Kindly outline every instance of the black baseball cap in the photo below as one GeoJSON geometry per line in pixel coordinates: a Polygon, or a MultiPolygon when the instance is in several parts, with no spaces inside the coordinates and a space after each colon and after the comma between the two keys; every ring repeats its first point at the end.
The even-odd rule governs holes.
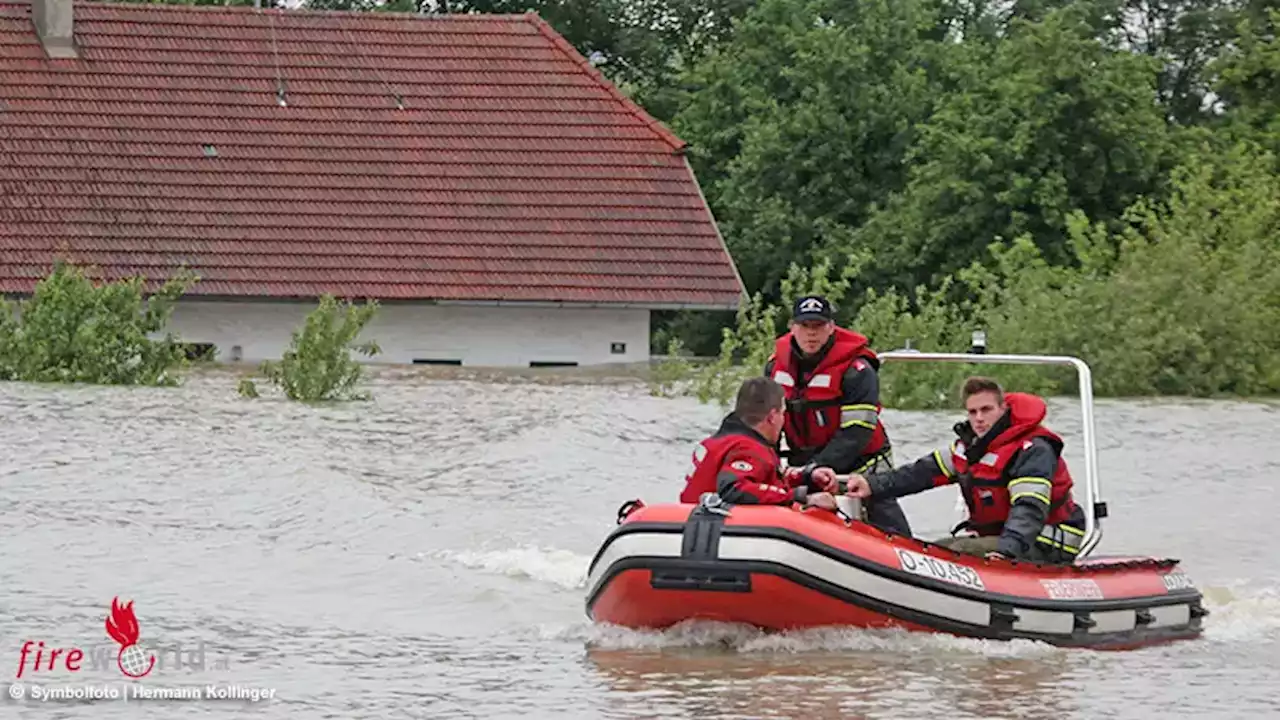
{"type": "Polygon", "coordinates": [[[832,306],[826,298],[819,295],[805,295],[797,299],[793,308],[793,321],[802,322],[812,320],[823,320],[830,321],[834,319],[834,311],[832,306]]]}

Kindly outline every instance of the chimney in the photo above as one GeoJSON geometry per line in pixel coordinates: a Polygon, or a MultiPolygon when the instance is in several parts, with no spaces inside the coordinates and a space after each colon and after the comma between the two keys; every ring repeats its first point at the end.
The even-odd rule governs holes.
{"type": "Polygon", "coordinates": [[[39,38],[49,58],[67,59],[78,58],[73,35],[74,24],[73,15],[73,0],[32,0],[32,18],[39,38]]]}

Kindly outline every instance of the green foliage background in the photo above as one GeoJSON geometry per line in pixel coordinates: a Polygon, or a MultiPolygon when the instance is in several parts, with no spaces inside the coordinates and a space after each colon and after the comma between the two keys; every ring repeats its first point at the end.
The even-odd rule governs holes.
{"type": "MultiPolygon", "coordinates": [[[[669,119],[677,133],[694,143],[694,164],[753,299],[735,319],[673,314],[655,336],[655,349],[719,357],[710,367],[689,368],[691,393],[725,402],[741,375],[760,372],[769,339],[786,330],[781,310],[800,292],[821,289],[828,276],[848,285],[828,289],[841,308],[841,322],[868,335],[877,348],[964,351],[975,328],[985,328],[993,352],[1072,354],[1091,363],[1099,395],[1267,395],[1279,391],[1280,333],[1275,332],[1280,288],[1280,184],[1276,152],[1280,149],[1280,47],[1275,36],[1280,14],[1267,2],[949,2],[945,0],[760,0],[735,23],[733,34],[679,73],[682,101],[669,119]]],[[[889,364],[883,373],[886,402],[902,408],[953,405],[956,383],[972,367],[889,364]]],[[[1021,389],[1050,393],[1075,391],[1070,372],[1003,365],[990,373],[1021,389]]]]}

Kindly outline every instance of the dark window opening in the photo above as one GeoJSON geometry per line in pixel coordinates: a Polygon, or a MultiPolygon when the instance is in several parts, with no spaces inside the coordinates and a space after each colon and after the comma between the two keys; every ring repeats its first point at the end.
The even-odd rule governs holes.
{"type": "Polygon", "coordinates": [[[216,346],[211,343],[184,343],[183,348],[187,361],[204,362],[210,362],[216,359],[218,352],[216,346]]]}
{"type": "Polygon", "coordinates": [[[528,364],[530,368],[570,367],[574,367],[578,366],[578,363],[574,361],[532,361],[528,364]]]}
{"type": "Polygon", "coordinates": [[[463,362],[459,359],[434,359],[414,358],[411,364],[420,365],[440,365],[461,366],[463,362]]]}
{"type": "Polygon", "coordinates": [[[620,342],[611,343],[611,354],[625,354],[626,350],[626,343],[620,342]]]}

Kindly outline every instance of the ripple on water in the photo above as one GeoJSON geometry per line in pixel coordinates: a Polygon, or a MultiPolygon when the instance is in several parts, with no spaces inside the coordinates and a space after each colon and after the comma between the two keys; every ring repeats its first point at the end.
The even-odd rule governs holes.
{"type": "MultiPolygon", "coordinates": [[[[896,632],[836,630],[765,634],[741,627],[696,622],[654,633],[591,624],[582,607],[586,568],[624,500],[664,501],[677,494],[692,444],[718,424],[721,409],[692,401],[655,399],[637,385],[375,377],[371,402],[316,406],[236,396],[233,373],[198,374],[177,390],[0,385],[0,477],[5,493],[0,508],[0,633],[14,660],[23,639],[114,650],[102,619],[113,596],[135,600],[144,642],[200,649],[225,665],[196,671],[168,666],[157,676],[166,681],[235,681],[275,686],[278,699],[253,711],[260,718],[518,717],[604,718],[859,717],[1260,717],[1280,714],[1270,686],[1280,680],[1280,566],[1259,552],[1270,540],[1275,410],[1250,403],[1101,401],[1097,412],[1104,497],[1110,504],[1103,551],[1173,555],[1206,591],[1208,630],[1202,640],[1129,653],[1104,653],[896,632]],[[1203,452],[1205,432],[1214,433],[1214,453],[1203,452]]],[[[15,707],[19,718],[243,715],[235,703],[98,704],[15,707]]],[[[885,412],[900,464],[947,440],[951,414],[885,412]]],[[[903,500],[921,533],[943,532],[956,521],[954,494],[942,491],[903,500]]],[[[1053,401],[1050,420],[1069,440],[1068,460],[1081,468],[1078,412],[1070,402],[1053,401]]],[[[91,677],[118,681],[112,665],[91,677]]]]}

